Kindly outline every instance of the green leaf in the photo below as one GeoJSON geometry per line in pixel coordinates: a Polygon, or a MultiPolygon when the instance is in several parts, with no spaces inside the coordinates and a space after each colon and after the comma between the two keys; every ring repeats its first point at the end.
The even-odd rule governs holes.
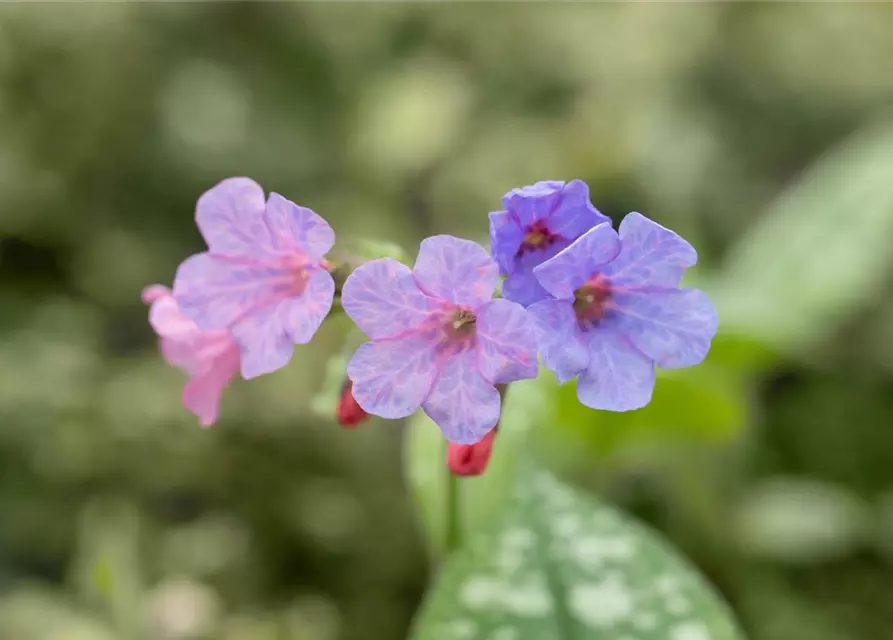
{"type": "Polygon", "coordinates": [[[474,534],[460,552],[450,558],[416,621],[413,637],[421,640],[484,639],[507,640],[735,640],[741,638],[726,606],[696,571],[653,533],[607,507],[567,487],[547,473],[530,471],[519,475],[515,490],[499,516],[474,534]]]}
{"type": "MultiPolygon", "coordinates": [[[[726,375],[724,370],[705,363],[697,367],[683,370],[665,371],[660,370],[651,402],[645,408],[628,412],[595,411],[580,403],[576,393],[576,380],[561,386],[557,393],[557,410],[553,428],[566,436],[574,447],[585,446],[587,450],[609,453],[624,445],[637,441],[672,438],[677,441],[681,438],[718,441],[727,440],[737,435],[747,423],[749,408],[745,385],[734,376],[726,375]]],[[[553,429],[541,431],[545,439],[555,439],[553,429]]]]}
{"type": "MultiPolygon", "coordinates": [[[[486,473],[478,477],[461,478],[459,482],[460,500],[460,533],[464,538],[504,501],[514,483],[518,463],[531,429],[534,425],[547,419],[553,405],[551,398],[552,387],[546,378],[550,373],[541,368],[540,379],[519,381],[509,385],[500,423],[500,430],[495,440],[492,457],[486,473]]],[[[446,536],[446,485],[448,474],[446,466],[446,441],[438,427],[420,410],[409,424],[405,449],[405,463],[413,497],[431,548],[437,555],[444,550],[446,536]]]]}
{"type": "Polygon", "coordinates": [[[402,247],[391,242],[364,238],[360,238],[355,241],[357,253],[366,260],[371,260],[381,258],[392,258],[404,263],[408,262],[410,258],[402,247]]]}
{"type": "Polygon", "coordinates": [[[749,234],[729,253],[724,271],[711,283],[704,283],[718,309],[722,328],[761,340],[771,347],[800,350],[812,345],[883,288],[893,255],[893,124],[882,123],[866,128],[816,164],[761,217],[749,234]]]}
{"type": "MultiPolygon", "coordinates": [[[[310,401],[310,409],[315,415],[328,420],[334,419],[346,378],[346,370],[348,361],[359,345],[363,343],[366,339],[365,335],[351,323],[345,331],[344,341],[340,352],[331,356],[327,362],[324,370],[322,383],[317,393],[310,401]]],[[[350,319],[344,319],[345,325],[350,319]]]]}

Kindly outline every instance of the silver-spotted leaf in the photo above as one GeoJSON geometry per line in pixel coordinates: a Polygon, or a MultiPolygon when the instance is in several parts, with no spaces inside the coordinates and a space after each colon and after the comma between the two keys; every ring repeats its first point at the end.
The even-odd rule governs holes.
{"type": "Polygon", "coordinates": [[[502,514],[471,535],[462,549],[446,563],[415,624],[413,637],[422,640],[741,640],[728,608],[691,565],[648,530],[606,506],[566,486],[544,471],[522,473],[502,514]]]}

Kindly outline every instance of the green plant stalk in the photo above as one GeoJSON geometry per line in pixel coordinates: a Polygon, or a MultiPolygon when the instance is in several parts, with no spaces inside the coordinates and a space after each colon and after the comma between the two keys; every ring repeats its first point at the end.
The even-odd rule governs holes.
{"type": "MultiPolygon", "coordinates": [[[[445,520],[445,534],[444,549],[446,557],[460,548],[462,543],[461,510],[460,478],[452,473],[446,465],[446,473],[445,520]]],[[[502,406],[504,406],[508,388],[508,384],[499,384],[495,386],[499,392],[502,406]]],[[[444,444],[448,451],[449,443],[444,439],[444,444]]]]}
{"type": "MultiPolygon", "coordinates": [[[[445,469],[447,475],[445,503],[446,514],[445,521],[445,554],[448,556],[461,547],[461,517],[460,510],[461,500],[459,482],[460,478],[452,473],[446,464],[445,469]]],[[[449,446],[448,442],[444,439],[445,447],[449,446]]]]}

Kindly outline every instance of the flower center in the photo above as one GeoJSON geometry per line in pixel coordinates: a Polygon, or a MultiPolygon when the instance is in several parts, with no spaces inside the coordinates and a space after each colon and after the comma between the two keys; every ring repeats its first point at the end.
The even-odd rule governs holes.
{"type": "Polygon", "coordinates": [[[456,309],[451,315],[449,327],[453,336],[464,338],[469,337],[474,335],[476,323],[476,316],[473,311],[466,309],[456,309]]]}
{"type": "Polygon", "coordinates": [[[527,252],[547,248],[560,238],[552,233],[544,222],[540,221],[526,227],[524,238],[518,252],[519,256],[527,252]]]}
{"type": "Polygon", "coordinates": [[[604,276],[597,274],[592,277],[582,286],[576,290],[573,306],[578,321],[584,324],[592,325],[596,323],[604,316],[611,293],[610,283],[604,276]]]}

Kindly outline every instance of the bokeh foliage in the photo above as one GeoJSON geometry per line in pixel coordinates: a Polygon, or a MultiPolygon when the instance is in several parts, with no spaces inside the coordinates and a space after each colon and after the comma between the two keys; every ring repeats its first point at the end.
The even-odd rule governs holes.
{"type": "MultiPolygon", "coordinates": [[[[660,377],[653,406],[631,415],[594,414],[578,407],[571,388],[547,389],[543,422],[528,434],[545,460],[566,478],[628,509],[670,537],[722,590],[753,640],[852,640],[893,638],[893,330],[891,295],[893,144],[887,118],[893,116],[893,8],[880,4],[258,4],[21,4],[0,6],[0,538],[0,637],[14,640],[403,638],[429,576],[424,532],[403,473],[402,426],[376,421],[349,433],[312,410],[329,356],[341,352],[345,328],[334,321],[281,372],[230,389],[220,425],[203,432],[178,403],[182,376],[160,361],[138,294],[144,283],[169,282],[180,259],[202,247],[191,217],[196,196],[224,176],[247,175],[326,216],[344,241],[365,236],[400,243],[411,256],[423,234],[445,232],[483,240],[487,218],[503,191],[540,179],[580,177],[590,184],[595,205],[617,221],[629,210],[639,210],[692,239],[702,258],[689,283],[709,289],[719,305],[723,331],[704,366],[660,377]]],[[[496,443],[495,470],[511,468],[508,434],[496,443]]]]}

